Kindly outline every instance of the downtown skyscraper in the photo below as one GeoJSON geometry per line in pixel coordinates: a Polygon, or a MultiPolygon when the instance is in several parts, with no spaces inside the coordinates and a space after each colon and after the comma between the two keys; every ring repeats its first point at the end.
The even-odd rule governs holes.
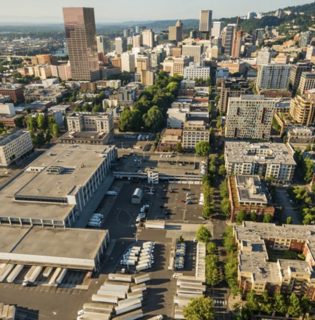
{"type": "Polygon", "coordinates": [[[98,60],[96,34],[96,30],[94,12],[94,8],[72,7],[67,8],[63,8],[65,31],[71,67],[72,77],[73,80],[90,81],[94,81],[100,79],[100,74],[98,60]]]}

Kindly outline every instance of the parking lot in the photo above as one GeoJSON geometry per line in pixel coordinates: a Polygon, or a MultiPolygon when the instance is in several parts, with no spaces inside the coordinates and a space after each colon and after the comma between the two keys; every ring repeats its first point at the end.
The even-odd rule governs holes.
{"type": "Polygon", "coordinates": [[[90,301],[92,294],[96,292],[108,273],[121,270],[120,259],[130,245],[147,241],[154,241],[156,245],[154,256],[154,263],[151,269],[147,270],[151,275],[152,280],[148,285],[148,290],[143,309],[147,315],[156,315],[160,314],[169,315],[173,314],[173,299],[176,287],[176,282],[172,277],[173,271],[169,269],[171,251],[177,239],[182,235],[187,242],[187,256],[185,260],[185,267],[182,273],[193,274],[194,270],[194,256],[195,252],[193,238],[198,224],[202,223],[201,208],[198,203],[200,195],[200,185],[186,185],[161,183],[149,188],[145,181],[135,183],[125,180],[116,180],[110,189],[118,191],[118,196],[105,196],[97,211],[104,215],[104,220],[102,228],[109,230],[111,240],[110,244],[111,252],[103,263],[101,274],[96,278],[85,282],[84,274],[74,271],[70,271],[65,278],[63,284],[59,287],[48,286],[43,283],[30,287],[25,287],[21,285],[23,274],[19,276],[16,284],[0,283],[0,301],[14,305],[17,300],[23,309],[20,319],[37,319],[44,320],[51,319],[66,320],[74,319],[78,310],[82,308],[83,303],[90,301]],[[167,226],[165,230],[158,230],[146,229],[142,226],[136,226],[136,219],[142,204],[149,204],[147,219],[153,220],[160,219],[165,219],[167,226]],[[143,188],[144,194],[141,204],[131,204],[131,196],[136,188],[143,188]],[[81,284],[86,285],[86,290],[79,289],[74,287],[81,284]],[[187,193],[189,193],[190,204],[187,204],[187,193]],[[193,224],[185,224],[186,221],[193,224]]]}

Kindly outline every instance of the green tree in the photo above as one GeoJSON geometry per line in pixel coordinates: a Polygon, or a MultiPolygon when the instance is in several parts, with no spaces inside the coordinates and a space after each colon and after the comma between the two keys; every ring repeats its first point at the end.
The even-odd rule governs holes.
{"type": "Polygon", "coordinates": [[[276,294],[274,297],[274,310],[278,313],[282,315],[285,315],[287,312],[287,304],[285,299],[283,295],[281,294],[276,294]]]}
{"type": "Polygon", "coordinates": [[[59,134],[59,128],[58,124],[54,123],[52,126],[52,128],[51,133],[54,138],[57,138],[59,134]]]}
{"type": "Polygon", "coordinates": [[[191,301],[184,309],[183,313],[186,320],[212,320],[214,319],[214,315],[213,302],[209,297],[201,297],[191,300],[191,301]]]}
{"type": "Polygon", "coordinates": [[[151,130],[155,132],[160,130],[163,126],[164,122],[164,118],[162,113],[157,106],[152,106],[147,113],[143,115],[143,119],[146,129],[151,130]]]}
{"type": "Polygon", "coordinates": [[[208,254],[205,261],[206,263],[206,281],[207,285],[212,286],[217,285],[220,281],[220,275],[218,265],[219,260],[217,256],[214,254],[208,254]]]}
{"type": "Polygon", "coordinates": [[[286,219],[286,224],[292,224],[292,217],[290,216],[289,215],[286,219]]]}
{"type": "Polygon", "coordinates": [[[92,112],[96,113],[103,112],[103,108],[101,104],[95,104],[92,109],[92,112]]]}
{"type": "Polygon", "coordinates": [[[211,238],[211,234],[209,230],[204,226],[200,226],[196,233],[196,237],[197,241],[203,242],[205,243],[209,242],[211,238]]]}
{"type": "Polygon", "coordinates": [[[302,315],[303,311],[301,307],[300,300],[296,295],[295,293],[292,293],[289,298],[288,314],[293,317],[298,317],[302,315]]]}
{"type": "Polygon", "coordinates": [[[256,212],[252,211],[250,214],[250,220],[254,222],[257,220],[257,216],[256,212]]]}
{"type": "Polygon", "coordinates": [[[176,152],[180,153],[184,153],[182,152],[184,151],[181,143],[178,143],[176,146],[176,152]]]}
{"type": "Polygon", "coordinates": [[[242,210],[238,212],[236,216],[236,221],[239,225],[240,224],[244,221],[246,220],[246,212],[243,210],[242,210]]]}
{"type": "Polygon", "coordinates": [[[208,156],[210,152],[210,146],[209,142],[204,141],[200,141],[202,142],[197,143],[195,147],[195,151],[197,155],[202,156],[208,156]]]}
{"type": "Polygon", "coordinates": [[[223,165],[222,163],[219,167],[218,174],[221,176],[225,176],[226,175],[226,171],[224,163],[223,165]]]}
{"type": "Polygon", "coordinates": [[[46,124],[46,120],[44,114],[40,113],[41,114],[38,114],[36,118],[37,124],[37,128],[42,130],[46,129],[47,125],[46,124]]]}
{"type": "Polygon", "coordinates": [[[265,214],[263,217],[263,222],[266,223],[270,223],[272,220],[272,216],[269,214],[265,214]]]}

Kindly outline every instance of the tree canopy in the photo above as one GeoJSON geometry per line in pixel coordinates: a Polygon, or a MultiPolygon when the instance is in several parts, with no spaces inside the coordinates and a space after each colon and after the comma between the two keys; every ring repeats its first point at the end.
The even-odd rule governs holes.
{"type": "Polygon", "coordinates": [[[184,309],[184,315],[186,320],[212,320],[214,319],[214,315],[213,302],[209,297],[200,297],[192,300],[184,309]]]}

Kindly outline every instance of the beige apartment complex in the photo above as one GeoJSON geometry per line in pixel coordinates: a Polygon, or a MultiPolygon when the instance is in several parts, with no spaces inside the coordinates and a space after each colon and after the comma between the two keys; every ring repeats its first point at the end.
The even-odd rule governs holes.
{"type": "Polygon", "coordinates": [[[297,95],[296,97],[291,100],[290,109],[290,114],[294,121],[300,125],[309,126],[313,124],[314,124],[315,116],[315,100],[310,97],[297,95]]]}
{"type": "Polygon", "coordinates": [[[269,140],[271,132],[272,122],[277,100],[268,99],[263,96],[247,95],[243,95],[239,97],[233,97],[229,99],[225,129],[225,136],[228,138],[252,139],[261,140],[269,140]]]}
{"type": "Polygon", "coordinates": [[[302,95],[306,93],[307,91],[315,88],[315,73],[313,72],[303,72],[301,76],[298,88],[298,93],[302,95]]]}
{"type": "Polygon", "coordinates": [[[1,137],[0,138],[0,166],[6,167],[26,154],[33,150],[33,146],[31,136],[28,131],[18,130],[19,131],[12,132],[1,137]]]}
{"type": "Polygon", "coordinates": [[[70,8],[63,8],[65,30],[66,38],[71,66],[71,72],[73,80],[94,81],[100,79],[100,73],[98,61],[95,20],[93,8],[69,7],[70,8]]]}
{"type": "Polygon", "coordinates": [[[190,150],[194,149],[197,144],[202,141],[209,142],[210,137],[210,133],[208,124],[204,121],[187,121],[185,122],[183,127],[182,144],[183,148],[186,149],[190,150]]]}
{"type": "Polygon", "coordinates": [[[262,293],[267,290],[270,294],[277,293],[289,294],[294,291],[299,297],[306,295],[311,301],[315,301],[315,276],[314,272],[315,260],[315,226],[287,225],[277,226],[273,224],[248,222],[245,222],[241,225],[235,225],[233,231],[238,248],[238,282],[242,293],[246,293],[252,290],[258,293],[262,293]],[[277,254],[284,251],[291,251],[297,254],[303,254],[306,260],[296,259],[290,259],[272,258],[277,254]]]}
{"type": "Polygon", "coordinates": [[[292,179],[295,171],[296,163],[290,150],[285,144],[279,143],[253,143],[236,141],[234,142],[225,142],[225,150],[224,154],[226,171],[228,175],[258,175],[261,177],[272,179],[279,183],[289,183],[292,179]]]}

